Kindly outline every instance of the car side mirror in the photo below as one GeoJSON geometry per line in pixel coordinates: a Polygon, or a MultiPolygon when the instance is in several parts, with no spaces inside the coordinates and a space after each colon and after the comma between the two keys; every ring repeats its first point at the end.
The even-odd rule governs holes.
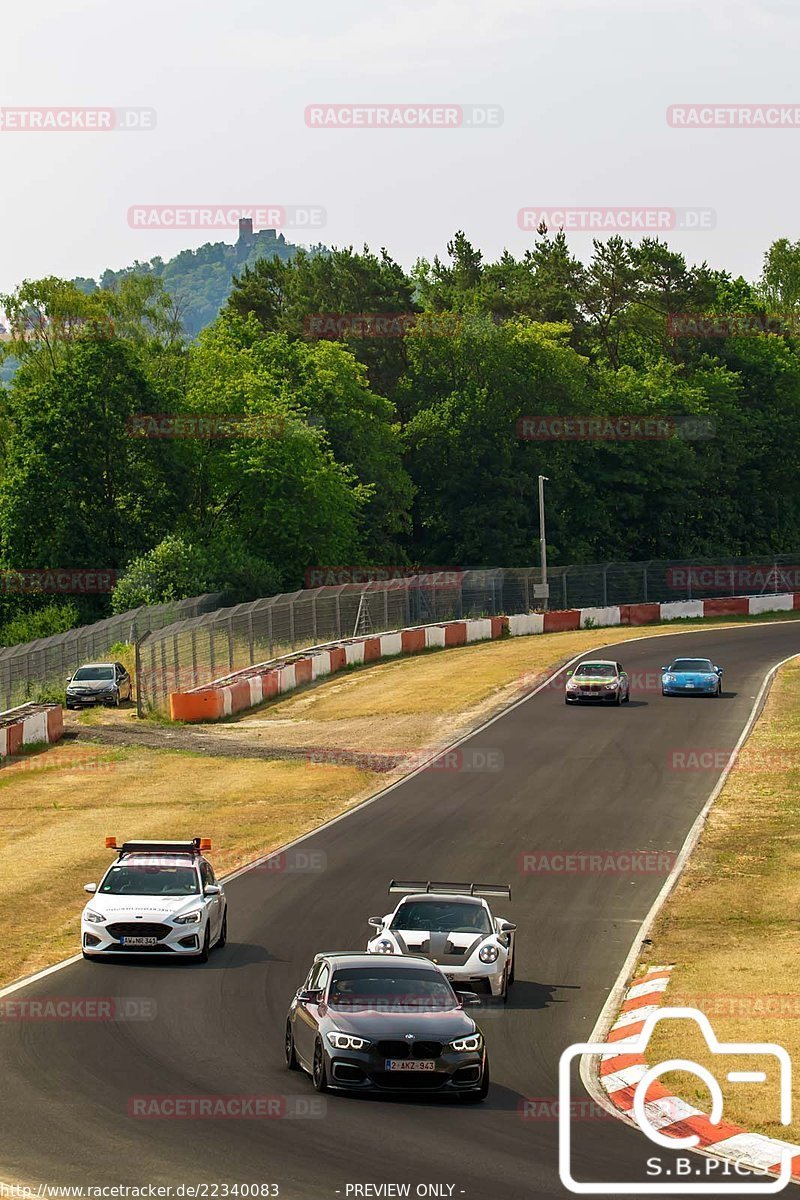
{"type": "Polygon", "coordinates": [[[664,672],[668,671],[669,669],[670,668],[666,665],[665,665],[661,667],[661,671],[664,672]]]}
{"type": "Polygon", "coordinates": [[[481,997],[476,993],[472,991],[465,991],[457,990],[456,994],[459,1000],[461,1007],[477,1007],[482,1005],[481,997]]]}
{"type": "Polygon", "coordinates": [[[515,932],[517,929],[517,924],[504,920],[500,920],[500,928],[502,932],[515,932]]]}
{"type": "Polygon", "coordinates": [[[574,673],[574,669],[571,668],[566,671],[566,676],[567,678],[571,677],[574,673]]]}
{"type": "Polygon", "coordinates": [[[321,1003],[323,994],[321,990],[312,990],[302,989],[296,993],[296,998],[298,1002],[317,1004],[321,1003]]]}
{"type": "Polygon", "coordinates": [[[373,927],[377,929],[383,929],[384,923],[383,919],[379,917],[373,916],[368,918],[368,924],[373,927]]]}
{"type": "Polygon", "coordinates": [[[715,666],[715,670],[717,674],[721,675],[723,672],[723,668],[719,666],[715,666]]]}
{"type": "Polygon", "coordinates": [[[215,896],[221,894],[221,886],[214,884],[208,884],[204,886],[204,895],[209,896],[215,896]]]}
{"type": "Polygon", "coordinates": [[[95,894],[97,891],[97,883],[88,883],[84,885],[84,891],[91,894],[95,894]]]}
{"type": "Polygon", "coordinates": [[[67,677],[66,681],[65,681],[68,686],[72,681],[72,677],[67,677]]]}

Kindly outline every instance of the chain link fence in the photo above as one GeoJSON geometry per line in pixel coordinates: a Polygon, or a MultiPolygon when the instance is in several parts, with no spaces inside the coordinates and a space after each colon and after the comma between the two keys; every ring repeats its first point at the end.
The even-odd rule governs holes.
{"type": "MultiPolygon", "coordinates": [[[[256,664],[268,663],[287,653],[350,637],[459,618],[521,613],[542,608],[540,568],[500,568],[483,570],[447,571],[361,584],[349,583],[279,595],[189,618],[145,635],[137,647],[137,695],[140,715],[149,710],[167,712],[169,693],[196,687],[256,664]]],[[[761,561],[739,558],[561,566],[549,569],[549,608],[607,607],[622,604],[800,590],[800,558],[786,555],[761,561]]]]}
{"type": "Polygon", "coordinates": [[[180,601],[153,606],[142,607],[55,635],[0,649],[0,694],[5,710],[29,700],[39,701],[53,697],[63,692],[66,680],[83,663],[102,659],[113,645],[120,643],[134,643],[147,632],[160,629],[182,619],[216,611],[223,598],[221,593],[211,593],[180,601]]]}

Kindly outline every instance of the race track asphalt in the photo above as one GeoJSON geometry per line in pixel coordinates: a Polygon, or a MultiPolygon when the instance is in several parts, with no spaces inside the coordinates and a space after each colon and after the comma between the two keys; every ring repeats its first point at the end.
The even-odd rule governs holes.
{"type": "MultiPolygon", "coordinates": [[[[566,1196],[558,1175],[556,1120],[524,1118],[519,1109],[524,1098],[544,1100],[554,1114],[559,1055],[570,1043],[587,1039],[665,873],[525,873],[519,865],[527,852],[678,851],[718,777],[719,770],[676,770],[672,752],[733,749],[769,667],[800,649],[800,623],[774,623],[648,638],[604,649],[603,656],[619,658],[634,678],[632,704],[618,708],[565,707],[561,687],[547,687],[472,736],[461,750],[491,752],[496,770],[431,769],[414,776],[302,844],[326,869],[295,874],[255,868],[228,883],[229,943],[203,966],[148,960],[72,964],[31,985],[13,997],[141,997],[156,1005],[154,1019],[104,1022],[0,1020],[0,1178],[68,1185],[217,1183],[278,1184],[280,1196],[307,1199],[354,1195],[353,1184],[444,1185],[439,1194],[481,1200],[566,1196]],[[309,1079],[283,1068],[282,1037],[287,1007],[318,950],[365,947],[368,917],[393,907],[385,891],[392,876],[511,883],[514,897],[495,910],[518,923],[517,978],[507,1008],[480,1014],[491,1057],[492,1089],[485,1105],[426,1100],[327,1096],[323,1117],[264,1120],[137,1119],[128,1115],[131,1096],[274,1095],[315,1098],[309,1079]],[[663,698],[654,678],[661,664],[686,653],[708,655],[725,667],[723,699],[663,698]]],[[[654,1149],[640,1133],[604,1116],[575,1123],[575,1171],[582,1179],[643,1180],[644,1161],[654,1149]]]]}

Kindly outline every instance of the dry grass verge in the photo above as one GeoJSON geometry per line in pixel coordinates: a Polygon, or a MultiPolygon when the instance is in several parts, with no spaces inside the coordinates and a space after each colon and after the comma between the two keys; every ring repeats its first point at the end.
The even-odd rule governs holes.
{"type": "MultiPolygon", "coordinates": [[[[704,832],[678,885],[657,921],[647,956],[648,963],[675,963],[665,1002],[671,1005],[688,1005],[706,1013],[720,1041],[777,1042],[787,1049],[796,1067],[800,1060],[800,933],[798,926],[798,869],[800,865],[800,662],[796,659],[779,671],[762,715],[710,813],[704,832]]],[[[779,1123],[775,1066],[768,1065],[769,1084],[727,1084],[719,1059],[709,1055],[687,1021],[656,1026],[650,1064],[679,1056],[706,1065],[719,1080],[725,1097],[725,1119],[748,1129],[789,1141],[800,1141],[800,1082],[795,1069],[794,1124],[788,1128],[779,1123]]],[[[702,1111],[709,1111],[709,1096],[697,1077],[671,1075],[661,1080],[702,1111]]],[[[740,1067],[726,1059],[725,1070],[764,1070],[766,1065],[748,1057],[740,1067]]]]}

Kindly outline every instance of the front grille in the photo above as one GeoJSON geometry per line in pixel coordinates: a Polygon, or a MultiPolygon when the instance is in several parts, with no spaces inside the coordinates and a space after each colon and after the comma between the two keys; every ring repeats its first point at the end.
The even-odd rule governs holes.
{"type": "Polygon", "coordinates": [[[163,924],[134,921],[136,922],[118,922],[106,926],[109,936],[118,940],[124,937],[154,937],[162,939],[168,936],[171,931],[169,926],[163,924]]]}
{"type": "Polygon", "coordinates": [[[377,1071],[370,1074],[370,1078],[376,1086],[399,1090],[404,1089],[418,1091],[440,1089],[445,1083],[448,1076],[442,1073],[421,1071],[417,1072],[395,1072],[377,1071]]]}
{"type": "Polygon", "coordinates": [[[422,1060],[438,1058],[442,1051],[442,1043],[430,1041],[381,1041],[376,1044],[376,1050],[381,1057],[392,1059],[412,1059],[422,1060]]]}

